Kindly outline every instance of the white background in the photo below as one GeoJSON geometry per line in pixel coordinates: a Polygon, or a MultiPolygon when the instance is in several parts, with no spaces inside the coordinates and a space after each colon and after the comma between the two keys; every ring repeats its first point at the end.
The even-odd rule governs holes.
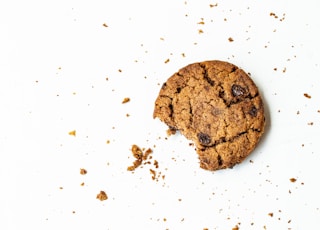
{"type": "Polygon", "coordinates": [[[225,1],[168,0],[66,1],[0,1],[0,216],[0,229],[139,229],[231,229],[237,225],[241,229],[311,229],[319,226],[320,210],[319,186],[320,160],[320,32],[319,0],[294,0],[270,1],[265,0],[225,1]],[[233,168],[212,173],[199,168],[197,156],[189,141],[180,134],[167,138],[165,125],[152,118],[154,101],[163,82],[177,70],[190,63],[216,59],[232,62],[250,73],[259,88],[265,102],[267,123],[266,132],[257,149],[241,164],[233,168]],[[160,162],[157,170],[153,164],[143,166],[132,173],[126,169],[134,161],[130,149],[133,144],[153,149],[153,160],[160,162]],[[95,196],[102,190],[108,194],[108,201],[99,201],[95,196]],[[159,177],[158,181],[151,178],[150,169],[154,169],[159,177]],[[129,103],[121,104],[124,97],[131,98],[129,103]],[[80,168],[85,168],[88,173],[80,176],[80,168]],[[68,135],[71,130],[76,130],[76,136],[68,135]]]}

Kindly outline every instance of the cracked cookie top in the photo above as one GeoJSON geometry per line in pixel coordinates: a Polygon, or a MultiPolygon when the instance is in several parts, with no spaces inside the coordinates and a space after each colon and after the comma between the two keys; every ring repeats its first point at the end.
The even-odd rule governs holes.
{"type": "Polygon", "coordinates": [[[234,165],[243,161],[253,150],[257,144],[264,130],[265,123],[263,103],[259,94],[257,87],[250,77],[244,71],[233,64],[221,61],[208,61],[191,64],[181,69],[167,80],[162,86],[155,102],[155,107],[153,117],[157,117],[168,125],[171,130],[177,130],[195,143],[196,148],[200,161],[200,167],[210,170],[214,170],[233,167],[234,165]]]}

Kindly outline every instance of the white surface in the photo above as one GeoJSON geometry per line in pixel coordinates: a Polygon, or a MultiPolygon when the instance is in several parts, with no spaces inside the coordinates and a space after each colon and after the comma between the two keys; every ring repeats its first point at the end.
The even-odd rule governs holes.
{"type": "Polygon", "coordinates": [[[319,1],[253,1],[146,1],[1,1],[0,6],[0,119],[0,229],[154,229],[231,229],[237,225],[242,229],[310,229],[319,226],[320,209],[319,186],[320,141],[320,70],[319,1]],[[215,59],[229,61],[251,73],[263,96],[266,108],[267,128],[263,139],[256,150],[246,161],[230,170],[223,170],[213,173],[200,169],[195,151],[183,137],[179,135],[166,139],[166,126],[152,118],[153,104],[161,84],[178,69],[190,63],[215,59]],[[157,171],[166,178],[153,181],[149,170],[154,165],[147,165],[131,173],[126,170],[133,160],[130,150],[132,144],[154,149],[153,158],[160,162],[157,171]],[[103,189],[110,199],[100,202],[95,196],[103,189]],[[88,171],[87,175],[80,175],[80,167],[88,171]],[[121,103],[126,96],[132,100],[126,104],[121,103]],[[67,133],[76,129],[76,137],[67,133]],[[297,178],[293,184],[289,178],[297,178]],[[278,19],[269,14],[276,13],[278,19]],[[228,42],[230,36],[235,42],[228,42]],[[304,93],[311,95],[309,100],[304,93]]]}

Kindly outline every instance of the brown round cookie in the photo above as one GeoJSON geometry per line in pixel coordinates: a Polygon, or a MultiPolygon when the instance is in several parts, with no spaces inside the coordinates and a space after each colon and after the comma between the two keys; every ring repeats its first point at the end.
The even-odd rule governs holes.
{"type": "Polygon", "coordinates": [[[264,130],[265,123],[263,103],[255,84],[249,76],[243,70],[232,64],[221,61],[206,61],[203,62],[191,64],[181,69],[167,80],[163,85],[155,102],[154,118],[158,117],[159,119],[167,124],[171,130],[178,130],[189,139],[194,141],[200,161],[200,167],[210,170],[214,170],[232,167],[236,164],[242,162],[253,150],[256,146],[264,130]]]}

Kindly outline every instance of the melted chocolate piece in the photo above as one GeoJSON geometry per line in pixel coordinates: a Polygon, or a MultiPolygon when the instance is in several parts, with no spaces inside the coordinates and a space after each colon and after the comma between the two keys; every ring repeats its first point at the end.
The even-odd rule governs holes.
{"type": "Polygon", "coordinates": [[[242,95],[246,94],[246,89],[240,86],[241,85],[234,84],[231,89],[232,91],[232,95],[235,97],[244,96],[242,95]]]}
{"type": "Polygon", "coordinates": [[[203,145],[209,145],[211,143],[211,139],[209,135],[204,133],[198,133],[197,135],[199,142],[203,145]]]}

